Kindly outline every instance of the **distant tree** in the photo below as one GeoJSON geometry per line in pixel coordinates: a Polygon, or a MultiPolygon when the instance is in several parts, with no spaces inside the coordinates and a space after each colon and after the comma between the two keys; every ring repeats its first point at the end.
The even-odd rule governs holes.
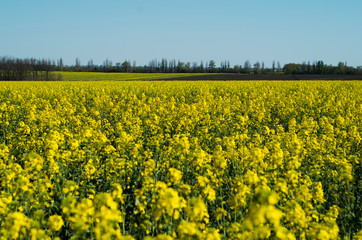
{"type": "Polygon", "coordinates": [[[201,73],[204,72],[204,65],[202,60],[201,60],[199,68],[199,72],[201,73]]]}
{"type": "Polygon", "coordinates": [[[283,68],[284,72],[284,73],[289,74],[298,74],[302,73],[302,65],[300,64],[288,63],[290,64],[285,64],[283,68]]]}
{"type": "Polygon", "coordinates": [[[223,61],[221,61],[220,68],[220,72],[229,72],[230,70],[230,62],[227,60],[223,61]]]}
{"type": "Polygon", "coordinates": [[[51,80],[51,77],[50,72],[54,70],[54,65],[53,67],[52,62],[49,58],[48,60],[44,59],[43,58],[42,63],[43,70],[45,73],[45,80],[47,81],[51,80]]]}
{"type": "Polygon", "coordinates": [[[325,66],[323,61],[318,61],[316,65],[316,73],[319,74],[324,74],[325,72],[325,66]]]}
{"type": "Polygon", "coordinates": [[[339,62],[337,68],[337,73],[340,74],[345,74],[345,64],[343,62],[339,62]]]}
{"type": "Polygon", "coordinates": [[[112,67],[113,64],[112,61],[107,58],[103,63],[104,72],[105,71],[110,71],[112,67]]]}
{"type": "Polygon", "coordinates": [[[357,66],[356,70],[356,74],[362,75],[362,66],[357,66]]]}
{"type": "Polygon", "coordinates": [[[11,58],[4,57],[0,58],[0,80],[46,80],[44,81],[52,80],[56,80],[60,79],[55,75],[50,72],[56,69],[55,61],[44,59],[33,59],[35,58],[27,59],[23,59],[17,58],[15,59],[11,58]]]}
{"type": "Polygon", "coordinates": [[[302,63],[302,73],[304,74],[308,72],[308,66],[306,62],[304,60],[302,63]]]}
{"type": "Polygon", "coordinates": [[[224,63],[225,70],[223,71],[228,72],[230,71],[230,64],[229,60],[225,60],[224,63]]]}
{"type": "Polygon", "coordinates": [[[119,72],[121,71],[121,63],[120,62],[116,62],[115,64],[116,68],[116,71],[119,72]]]}
{"type": "Polygon", "coordinates": [[[318,72],[317,71],[316,69],[317,69],[316,65],[317,67],[317,63],[315,60],[312,65],[312,71],[310,71],[314,74],[318,72]]]}
{"type": "Polygon", "coordinates": [[[165,73],[166,71],[167,73],[168,66],[168,62],[166,58],[162,58],[161,63],[161,72],[165,73]]]}
{"type": "Polygon", "coordinates": [[[177,60],[173,59],[169,61],[169,70],[167,70],[171,73],[174,73],[176,70],[177,64],[176,66],[176,61],[177,60]]]}
{"type": "Polygon", "coordinates": [[[265,74],[265,66],[264,61],[262,61],[261,68],[262,75],[263,74],[265,74]]]}
{"type": "Polygon", "coordinates": [[[308,61],[307,66],[307,72],[310,73],[311,73],[311,66],[310,61],[308,61]]]}
{"type": "Polygon", "coordinates": [[[216,65],[214,60],[210,60],[208,66],[209,72],[213,73],[214,72],[215,72],[216,65]]]}
{"type": "Polygon", "coordinates": [[[177,64],[176,71],[179,73],[185,73],[186,71],[185,63],[179,60],[177,64]]]}
{"type": "Polygon", "coordinates": [[[226,72],[227,66],[226,65],[226,61],[224,62],[225,61],[221,61],[220,66],[220,72],[226,72]]]}
{"type": "Polygon", "coordinates": [[[234,72],[236,73],[240,73],[240,66],[238,65],[234,65],[234,72]]]}
{"type": "Polygon", "coordinates": [[[195,72],[193,73],[198,72],[199,72],[199,67],[197,62],[193,62],[192,65],[192,72],[195,72]]]}
{"type": "Polygon", "coordinates": [[[58,61],[58,66],[59,70],[63,71],[61,70],[63,70],[64,63],[63,65],[63,60],[61,57],[58,61]]]}
{"type": "Polygon", "coordinates": [[[246,60],[244,63],[243,70],[245,73],[250,74],[251,69],[251,65],[249,60],[246,60]]]}
{"type": "Polygon", "coordinates": [[[154,59],[150,61],[149,64],[149,71],[152,72],[157,72],[157,67],[158,63],[157,65],[157,59],[154,59]]]}
{"type": "Polygon", "coordinates": [[[278,60],[277,65],[277,71],[279,74],[282,70],[280,62],[278,60]]]}
{"type": "Polygon", "coordinates": [[[129,61],[125,60],[122,64],[121,66],[122,72],[130,72],[131,70],[131,63],[129,61]]]}
{"type": "Polygon", "coordinates": [[[77,57],[75,61],[75,69],[76,71],[80,71],[80,67],[81,65],[80,59],[77,57]]]}
{"type": "Polygon", "coordinates": [[[260,74],[260,70],[261,66],[258,60],[254,65],[254,74],[260,74]]]}
{"type": "Polygon", "coordinates": [[[339,67],[334,67],[331,65],[325,65],[324,68],[324,72],[322,73],[327,74],[336,74],[337,72],[337,68],[339,67]]]}
{"type": "Polygon", "coordinates": [[[88,61],[87,68],[88,66],[88,71],[93,71],[94,70],[94,66],[93,59],[91,59],[88,61]]]}
{"type": "Polygon", "coordinates": [[[275,60],[273,60],[272,65],[272,72],[274,75],[275,71],[275,60]]]}
{"type": "Polygon", "coordinates": [[[136,68],[136,61],[134,59],[132,66],[132,71],[134,72],[136,68]]]}
{"type": "Polygon", "coordinates": [[[188,61],[185,65],[185,71],[187,72],[191,72],[191,63],[189,62],[188,61]]]}

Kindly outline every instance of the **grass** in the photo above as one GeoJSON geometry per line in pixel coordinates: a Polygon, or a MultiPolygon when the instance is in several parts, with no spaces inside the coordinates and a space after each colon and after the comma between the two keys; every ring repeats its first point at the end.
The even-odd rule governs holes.
{"type": "Polygon", "coordinates": [[[62,81],[103,81],[107,80],[111,81],[115,81],[138,80],[150,80],[165,79],[169,78],[189,76],[202,75],[206,75],[209,73],[114,73],[92,72],[55,72],[55,74],[62,74],[62,81]]]}

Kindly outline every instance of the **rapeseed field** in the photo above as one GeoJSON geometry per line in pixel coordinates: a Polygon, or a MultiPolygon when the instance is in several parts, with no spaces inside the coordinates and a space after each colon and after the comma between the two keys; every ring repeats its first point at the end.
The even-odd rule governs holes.
{"type": "Polygon", "coordinates": [[[302,82],[133,82],[100,81],[96,82],[0,82],[0,239],[249,239],[361,239],[362,137],[362,82],[302,82]]]}

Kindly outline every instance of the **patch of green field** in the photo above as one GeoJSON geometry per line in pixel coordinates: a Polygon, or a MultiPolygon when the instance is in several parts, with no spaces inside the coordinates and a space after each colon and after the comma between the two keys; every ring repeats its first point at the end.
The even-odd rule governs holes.
{"type": "Polygon", "coordinates": [[[202,75],[207,75],[207,73],[113,73],[93,72],[55,72],[55,74],[62,74],[62,81],[102,81],[106,80],[113,81],[136,80],[150,80],[165,79],[169,78],[189,76],[202,75]]]}

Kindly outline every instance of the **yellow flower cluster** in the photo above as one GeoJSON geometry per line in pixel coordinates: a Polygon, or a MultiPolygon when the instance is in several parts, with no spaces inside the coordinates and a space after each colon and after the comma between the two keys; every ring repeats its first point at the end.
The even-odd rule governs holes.
{"type": "Polygon", "coordinates": [[[362,83],[357,82],[117,82],[4,82],[0,85],[0,239],[208,239],[361,239],[362,204],[362,83]]]}

